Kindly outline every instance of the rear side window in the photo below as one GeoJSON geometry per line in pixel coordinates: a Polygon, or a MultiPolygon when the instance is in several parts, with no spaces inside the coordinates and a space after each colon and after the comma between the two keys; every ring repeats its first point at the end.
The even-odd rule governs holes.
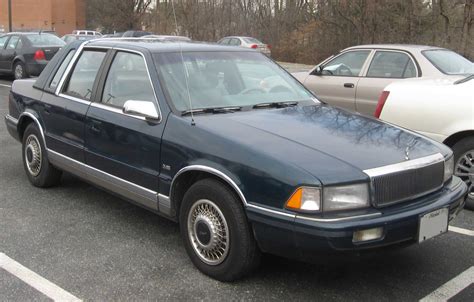
{"type": "Polygon", "coordinates": [[[115,57],[112,63],[106,79],[102,99],[102,103],[116,107],[122,108],[124,104],[127,100],[136,100],[154,102],[155,99],[153,89],[149,78],[144,59],[141,55],[125,52],[118,52],[115,57]]]}
{"type": "Polygon", "coordinates": [[[452,51],[443,49],[427,50],[422,52],[425,57],[438,69],[442,72],[446,74],[450,74],[454,75],[459,74],[469,74],[474,73],[474,63],[470,61],[458,54],[452,51]]]}
{"type": "Polygon", "coordinates": [[[42,46],[61,46],[65,45],[65,42],[55,35],[43,33],[44,34],[37,34],[27,35],[26,37],[30,42],[33,46],[37,47],[42,46]]]}
{"type": "Polygon", "coordinates": [[[18,42],[19,38],[18,36],[12,36],[8,42],[7,47],[6,45],[6,49],[15,49],[18,42]]]}
{"type": "Polygon", "coordinates": [[[63,74],[70,62],[75,52],[75,50],[71,50],[67,55],[59,67],[56,73],[49,86],[51,88],[50,89],[54,90],[56,89],[63,74]]]}
{"type": "Polygon", "coordinates": [[[405,78],[416,77],[416,69],[414,64],[410,57],[405,53],[390,51],[377,51],[374,56],[367,73],[367,77],[390,78],[405,78]]]}
{"type": "Polygon", "coordinates": [[[0,49],[4,49],[2,48],[4,47],[6,42],[8,38],[8,36],[2,36],[4,37],[0,37],[0,49]]]}
{"type": "Polygon", "coordinates": [[[102,51],[90,50],[85,50],[81,55],[74,68],[64,91],[64,94],[74,97],[86,100],[90,100],[94,83],[98,72],[102,62],[105,58],[106,52],[102,51]]]}

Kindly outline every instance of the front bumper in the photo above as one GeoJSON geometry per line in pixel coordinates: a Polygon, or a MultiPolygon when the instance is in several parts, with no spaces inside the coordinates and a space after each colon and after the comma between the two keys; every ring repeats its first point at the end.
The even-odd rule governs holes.
{"type": "Polygon", "coordinates": [[[381,209],[369,209],[364,212],[353,212],[354,216],[345,216],[337,215],[323,217],[292,215],[288,213],[250,205],[247,209],[248,217],[253,226],[255,237],[262,251],[286,257],[310,260],[318,254],[325,253],[366,250],[388,246],[395,246],[412,244],[417,242],[419,221],[421,216],[425,214],[441,208],[449,208],[449,221],[453,219],[464,206],[466,200],[467,186],[457,177],[453,177],[452,181],[439,191],[415,200],[381,209]],[[383,227],[384,231],[382,238],[360,243],[353,243],[353,232],[360,230],[370,229],[377,227],[383,227]]]}

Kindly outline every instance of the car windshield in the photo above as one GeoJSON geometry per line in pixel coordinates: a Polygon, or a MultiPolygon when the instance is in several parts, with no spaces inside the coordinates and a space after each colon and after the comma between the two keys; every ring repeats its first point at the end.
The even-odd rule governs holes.
{"type": "Polygon", "coordinates": [[[61,46],[65,45],[65,42],[55,35],[49,34],[42,33],[44,34],[40,34],[26,35],[27,39],[30,41],[33,46],[61,46]]]}
{"type": "Polygon", "coordinates": [[[440,49],[441,50],[428,50],[423,52],[424,56],[436,67],[442,72],[446,74],[455,75],[469,74],[474,73],[474,64],[465,58],[458,54],[452,51],[440,49]]]}
{"type": "Polygon", "coordinates": [[[165,53],[155,54],[153,58],[157,61],[158,70],[172,103],[177,110],[184,111],[191,109],[186,86],[187,81],[189,88],[189,93],[193,109],[198,108],[237,107],[251,106],[262,103],[287,102],[296,102],[305,100],[314,99],[313,95],[287,73],[276,64],[265,56],[259,53],[249,52],[184,52],[181,57],[181,53],[165,53]],[[188,80],[185,76],[187,68],[188,80]],[[183,59],[186,66],[185,70],[183,63],[183,59]]]}

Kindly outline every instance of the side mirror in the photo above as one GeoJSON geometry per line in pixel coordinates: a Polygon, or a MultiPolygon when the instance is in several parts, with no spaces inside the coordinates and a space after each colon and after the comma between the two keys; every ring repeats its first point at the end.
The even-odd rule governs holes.
{"type": "Polygon", "coordinates": [[[149,101],[128,100],[124,103],[123,108],[123,112],[127,114],[129,114],[141,116],[151,120],[157,120],[159,119],[159,115],[153,103],[149,101]]]}
{"type": "Polygon", "coordinates": [[[320,65],[318,66],[313,70],[312,74],[315,75],[321,75],[323,71],[323,67],[320,65]]]}

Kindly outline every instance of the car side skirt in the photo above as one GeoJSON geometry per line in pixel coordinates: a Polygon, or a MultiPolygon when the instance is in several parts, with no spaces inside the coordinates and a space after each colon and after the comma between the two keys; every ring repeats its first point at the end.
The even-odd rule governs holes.
{"type": "Polygon", "coordinates": [[[51,164],[58,168],[73,174],[80,178],[97,186],[103,188],[138,204],[139,205],[170,218],[171,208],[169,197],[130,182],[85,164],[63,155],[53,150],[48,149],[48,158],[51,164]]]}

